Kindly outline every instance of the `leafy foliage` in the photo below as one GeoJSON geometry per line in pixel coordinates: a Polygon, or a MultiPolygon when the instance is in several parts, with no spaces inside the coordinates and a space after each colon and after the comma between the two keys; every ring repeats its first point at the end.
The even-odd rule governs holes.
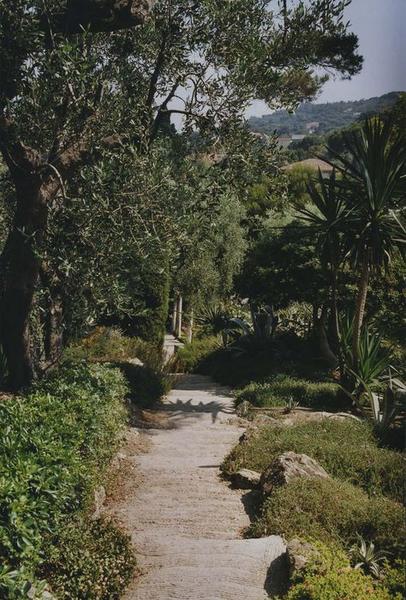
{"type": "Polygon", "coordinates": [[[48,533],[56,534],[65,527],[66,519],[89,507],[93,489],[102,476],[117,446],[118,436],[124,424],[125,414],[123,400],[127,390],[123,376],[117,370],[96,365],[90,367],[81,364],[68,367],[52,375],[27,396],[0,404],[0,416],[3,432],[0,468],[1,494],[0,552],[2,565],[2,596],[11,598],[15,577],[21,589],[34,579],[35,571],[43,561],[45,537],[48,533]],[[11,578],[10,571],[17,574],[11,578]]]}
{"type": "Polygon", "coordinates": [[[289,399],[291,398],[301,406],[310,407],[314,409],[332,410],[343,409],[345,405],[339,395],[339,388],[336,383],[326,382],[314,382],[305,380],[282,374],[279,374],[262,382],[253,382],[244,388],[236,392],[236,402],[248,401],[256,406],[261,407],[284,406],[289,399]]]}
{"type": "Polygon", "coordinates": [[[399,502],[403,501],[403,483],[406,470],[402,454],[379,447],[372,429],[368,424],[358,422],[348,418],[343,421],[328,419],[322,421],[299,424],[289,427],[264,427],[242,444],[235,447],[225,461],[222,468],[227,472],[234,472],[244,467],[262,472],[277,456],[287,451],[307,454],[321,464],[331,476],[360,487],[371,496],[383,494],[399,502]]]}
{"type": "Polygon", "coordinates": [[[387,589],[383,586],[378,584],[371,578],[357,570],[351,569],[348,558],[339,546],[316,543],[314,556],[305,567],[294,579],[293,584],[285,598],[287,600],[340,600],[344,598],[351,598],[355,600],[366,600],[370,597],[374,600],[388,600],[392,597],[387,589]]]}
{"type": "Polygon", "coordinates": [[[196,338],[189,344],[185,344],[183,347],[179,349],[176,355],[176,369],[180,372],[193,372],[205,358],[219,348],[220,342],[217,336],[206,336],[208,337],[196,338]]]}
{"type": "Polygon", "coordinates": [[[298,478],[288,484],[273,491],[271,496],[264,503],[262,515],[251,527],[253,533],[259,535],[280,534],[288,538],[295,537],[308,537],[327,542],[331,541],[348,543],[355,542],[358,534],[367,539],[374,539],[378,548],[397,554],[401,553],[404,542],[404,524],[405,512],[401,505],[381,496],[369,498],[363,491],[349,483],[337,481],[333,479],[308,479],[298,478]]]}
{"type": "Polygon", "coordinates": [[[132,552],[129,538],[125,535],[111,522],[101,519],[87,524],[82,521],[74,522],[62,530],[56,538],[49,541],[46,550],[47,560],[41,571],[58,597],[68,600],[88,599],[93,600],[109,600],[119,597],[129,582],[134,572],[135,560],[132,552]]]}

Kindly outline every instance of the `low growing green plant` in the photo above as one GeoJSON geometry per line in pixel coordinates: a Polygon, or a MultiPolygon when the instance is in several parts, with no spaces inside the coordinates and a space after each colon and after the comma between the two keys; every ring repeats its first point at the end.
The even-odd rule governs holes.
{"type": "Polygon", "coordinates": [[[383,551],[376,550],[375,545],[373,541],[367,542],[362,536],[358,536],[358,541],[351,547],[350,552],[354,565],[353,565],[355,569],[362,569],[366,573],[378,579],[381,574],[381,567],[387,554],[383,551]]]}
{"type": "MultiPolygon", "coordinates": [[[[337,545],[329,546],[319,543],[314,544],[316,552],[304,569],[299,572],[293,580],[293,584],[284,600],[394,600],[387,589],[361,571],[351,568],[347,556],[337,545]]],[[[399,596],[396,600],[402,600],[399,596]]]]}
{"type": "Polygon", "coordinates": [[[330,543],[347,543],[356,542],[358,534],[368,540],[374,539],[378,548],[390,552],[395,557],[400,556],[404,548],[405,530],[405,511],[401,505],[381,496],[370,498],[360,489],[346,482],[340,482],[333,479],[309,479],[297,478],[288,484],[277,489],[265,500],[260,518],[252,526],[252,533],[258,536],[274,534],[279,534],[288,539],[295,537],[308,537],[330,543]]]}
{"type": "Polygon", "coordinates": [[[318,461],[330,475],[344,481],[348,481],[363,488],[369,495],[383,494],[402,503],[404,492],[404,483],[406,472],[406,464],[401,453],[379,447],[372,428],[369,424],[349,419],[344,420],[324,419],[318,422],[309,422],[289,427],[263,427],[245,442],[236,446],[225,460],[223,468],[227,474],[245,468],[262,471],[278,456],[284,452],[289,451],[306,454],[318,461]]]}
{"type": "Polygon", "coordinates": [[[127,586],[134,572],[135,562],[129,538],[125,535],[111,522],[103,520],[87,523],[82,520],[73,522],[60,533],[46,549],[47,560],[43,568],[43,575],[49,582],[52,589],[58,598],[63,598],[67,600],[110,600],[120,598],[122,590],[127,586]]]}
{"type": "Polygon", "coordinates": [[[340,395],[340,389],[337,384],[330,382],[314,382],[298,378],[280,374],[265,381],[257,383],[253,382],[236,393],[236,400],[237,404],[243,401],[248,401],[259,407],[273,407],[286,406],[290,399],[294,402],[298,402],[300,406],[333,411],[345,408],[346,404],[340,395]]]}
{"type": "Polygon", "coordinates": [[[34,583],[38,567],[44,562],[44,540],[48,534],[57,535],[68,519],[90,508],[93,490],[100,481],[116,449],[126,416],[123,400],[128,391],[123,375],[116,369],[95,364],[91,366],[81,363],[56,371],[25,396],[0,403],[0,422],[3,434],[0,440],[0,563],[3,569],[0,573],[0,597],[9,600],[14,597],[16,585],[21,589],[34,583]]]}

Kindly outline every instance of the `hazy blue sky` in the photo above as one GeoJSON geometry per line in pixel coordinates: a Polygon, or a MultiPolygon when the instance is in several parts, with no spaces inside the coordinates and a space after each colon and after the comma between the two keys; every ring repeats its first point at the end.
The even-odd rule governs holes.
{"type": "MultiPolygon", "coordinates": [[[[392,91],[401,91],[406,90],[406,0],[352,0],[352,4],[347,10],[347,15],[352,25],[352,29],[359,37],[360,51],[364,58],[364,66],[361,74],[348,81],[337,79],[326,84],[318,100],[320,102],[367,98],[380,95],[392,91]]],[[[253,105],[248,114],[260,114],[269,113],[269,109],[262,103],[257,102],[253,105]]]]}

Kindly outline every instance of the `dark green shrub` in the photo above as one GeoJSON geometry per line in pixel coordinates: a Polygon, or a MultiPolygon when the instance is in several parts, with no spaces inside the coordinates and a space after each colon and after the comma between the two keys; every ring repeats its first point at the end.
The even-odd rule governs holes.
{"type": "Polygon", "coordinates": [[[164,373],[156,371],[148,367],[143,367],[127,363],[122,363],[117,365],[123,372],[127,380],[130,390],[129,397],[132,403],[138,406],[145,407],[151,406],[162,398],[170,390],[170,382],[168,378],[164,373]]]}
{"type": "Polygon", "coordinates": [[[57,371],[39,385],[27,396],[0,403],[0,423],[3,434],[0,441],[0,565],[0,597],[10,600],[17,585],[21,589],[32,581],[37,567],[44,560],[43,549],[45,534],[58,532],[68,518],[88,508],[94,487],[99,483],[116,449],[126,416],[123,400],[128,391],[123,376],[119,370],[99,365],[78,364],[57,371]],[[10,571],[17,583],[10,579],[10,571]]]}
{"type": "Polygon", "coordinates": [[[278,375],[268,381],[260,382],[253,382],[236,393],[236,402],[249,401],[254,405],[260,407],[272,407],[285,406],[290,397],[301,406],[316,409],[329,411],[342,410],[348,406],[348,401],[343,400],[342,394],[338,385],[331,382],[315,382],[297,378],[286,375],[278,375]]]}
{"type": "Polygon", "coordinates": [[[349,544],[357,539],[357,533],[365,539],[373,539],[379,548],[399,556],[403,548],[405,529],[405,511],[401,505],[383,497],[369,498],[363,491],[348,483],[336,481],[332,479],[309,479],[297,478],[287,485],[277,489],[264,502],[262,515],[252,527],[253,533],[257,535],[281,534],[287,539],[295,537],[308,537],[326,542],[344,542],[349,544]]]}
{"type": "Polygon", "coordinates": [[[113,600],[121,597],[121,592],[129,582],[134,572],[135,561],[128,536],[125,535],[110,522],[103,520],[99,520],[91,523],[75,522],[64,529],[56,539],[46,549],[47,560],[42,570],[42,576],[46,578],[57,597],[69,600],[113,600]]]}
{"type": "Polygon", "coordinates": [[[352,569],[345,553],[337,546],[330,547],[316,542],[315,546],[317,553],[314,557],[296,577],[284,600],[389,600],[393,599],[388,590],[368,576],[364,575],[361,570],[352,569]]]}
{"type": "Polygon", "coordinates": [[[220,342],[218,336],[207,336],[209,337],[196,338],[190,343],[188,343],[179,349],[176,355],[174,363],[175,369],[179,372],[191,372],[197,369],[204,359],[220,348],[220,342]]]}
{"type": "Polygon", "coordinates": [[[367,424],[348,419],[344,421],[324,419],[319,422],[309,422],[291,427],[264,427],[244,443],[237,446],[226,459],[223,466],[225,472],[232,472],[245,468],[262,471],[279,455],[287,451],[307,454],[319,462],[331,476],[348,481],[363,488],[369,495],[384,494],[400,502],[403,500],[406,466],[404,458],[400,453],[378,447],[371,427],[367,424]]]}
{"type": "Polygon", "coordinates": [[[248,336],[242,337],[226,348],[220,349],[210,354],[200,363],[198,368],[199,372],[210,375],[215,379],[222,383],[234,386],[247,384],[254,380],[263,380],[269,377],[274,376],[282,371],[295,377],[304,377],[312,379],[326,371],[325,365],[320,361],[314,359],[316,352],[311,343],[291,333],[280,333],[270,338],[248,336]]]}

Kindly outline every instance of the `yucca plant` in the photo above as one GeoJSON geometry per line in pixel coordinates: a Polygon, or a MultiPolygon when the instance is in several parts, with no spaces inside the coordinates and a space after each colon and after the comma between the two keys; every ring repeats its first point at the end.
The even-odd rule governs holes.
{"type": "Polygon", "coordinates": [[[248,335],[252,332],[249,323],[245,320],[237,317],[233,317],[225,310],[219,307],[209,307],[197,319],[198,322],[206,332],[215,335],[221,335],[224,347],[226,346],[231,342],[235,341],[243,335],[248,335]]]}
{"type": "MultiPolygon", "coordinates": [[[[310,180],[307,187],[308,192],[314,207],[298,209],[299,217],[308,223],[314,229],[317,239],[320,252],[321,263],[329,275],[331,288],[331,305],[336,351],[340,354],[340,335],[337,304],[338,280],[339,269],[345,258],[345,239],[343,232],[346,223],[350,217],[351,210],[346,200],[345,195],[341,193],[337,183],[335,169],[327,182],[319,169],[317,181],[310,180]]],[[[342,371],[342,359],[339,357],[342,371]]]]}
{"type": "Polygon", "coordinates": [[[353,266],[359,272],[358,291],[356,300],[352,344],[353,367],[357,369],[357,363],[360,358],[360,341],[365,312],[369,281],[371,273],[387,269],[395,252],[399,250],[404,253],[406,245],[405,228],[401,225],[398,212],[404,197],[406,173],[406,148],[403,137],[394,133],[391,121],[382,122],[379,118],[374,117],[366,121],[361,129],[344,136],[345,151],[342,155],[329,148],[330,154],[333,158],[335,167],[340,171],[343,177],[340,186],[347,199],[351,214],[346,230],[349,247],[349,257],[353,266]]]}
{"type": "Polygon", "coordinates": [[[354,568],[363,570],[365,574],[371,575],[376,578],[379,578],[381,574],[381,566],[384,562],[387,556],[385,552],[376,550],[375,545],[372,541],[368,543],[362,536],[358,536],[358,543],[354,544],[350,550],[351,557],[354,563],[354,568]]]}

